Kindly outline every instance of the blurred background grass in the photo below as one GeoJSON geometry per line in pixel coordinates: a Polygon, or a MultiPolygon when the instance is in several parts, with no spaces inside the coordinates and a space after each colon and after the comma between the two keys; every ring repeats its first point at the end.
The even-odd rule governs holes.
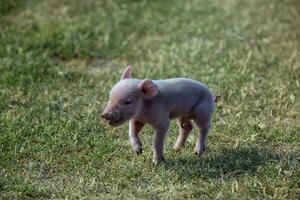
{"type": "Polygon", "coordinates": [[[208,0],[174,1],[118,0],[114,1],[28,0],[0,0],[0,7],[0,176],[0,195],[1,199],[98,198],[114,199],[119,198],[165,198],[240,199],[297,199],[300,195],[299,137],[300,125],[299,115],[300,77],[300,6],[298,0],[256,0],[248,1],[234,0],[214,1],[208,0]],[[132,155],[127,137],[127,124],[114,130],[100,121],[99,114],[105,103],[110,88],[119,78],[121,70],[128,64],[134,65],[134,77],[160,79],[183,76],[199,80],[207,84],[217,94],[222,95],[213,120],[213,128],[208,139],[208,151],[201,159],[192,154],[196,136],[196,130],[191,134],[186,148],[180,152],[173,151],[172,146],[177,135],[176,124],[172,124],[165,147],[167,163],[157,168],[151,165],[151,152],[152,128],[146,127],[141,134],[144,145],[144,154],[139,157],[132,155]]]}

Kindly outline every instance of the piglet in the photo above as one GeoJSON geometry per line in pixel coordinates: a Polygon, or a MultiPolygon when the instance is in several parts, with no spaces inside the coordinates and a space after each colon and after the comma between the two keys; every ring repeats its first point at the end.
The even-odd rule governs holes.
{"type": "Polygon", "coordinates": [[[142,154],[142,144],[138,135],[141,130],[146,123],[150,124],[155,130],[153,145],[154,149],[153,162],[156,166],[164,160],[163,151],[164,140],[170,124],[170,119],[176,119],[179,126],[179,136],[173,148],[178,149],[183,147],[189,134],[193,127],[191,120],[193,120],[199,129],[199,134],[195,149],[195,154],[200,155],[205,151],[205,147],[207,135],[211,126],[211,120],[215,104],[215,99],[208,88],[204,84],[197,81],[185,78],[173,78],[164,80],[136,79],[131,78],[132,67],[128,66],[123,72],[120,81],[112,88],[106,108],[100,116],[107,121],[109,125],[116,127],[129,120],[129,138],[133,151],[138,154],[142,154]]]}

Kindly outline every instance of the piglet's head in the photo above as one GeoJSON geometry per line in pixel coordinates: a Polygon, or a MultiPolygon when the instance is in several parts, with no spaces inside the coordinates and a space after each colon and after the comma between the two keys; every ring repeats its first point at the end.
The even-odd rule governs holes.
{"type": "Polygon", "coordinates": [[[133,79],[131,77],[131,72],[132,70],[130,65],[123,71],[120,82],[119,80],[110,92],[109,100],[108,101],[106,107],[100,116],[104,119],[112,126],[118,126],[129,120],[135,116],[142,112],[143,102],[150,100],[158,94],[159,90],[158,86],[151,80],[147,79],[143,80],[133,79]]]}

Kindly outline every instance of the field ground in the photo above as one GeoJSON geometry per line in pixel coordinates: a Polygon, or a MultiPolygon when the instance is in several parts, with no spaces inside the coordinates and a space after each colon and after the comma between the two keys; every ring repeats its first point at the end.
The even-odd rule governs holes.
{"type": "Polygon", "coordinates": [[[166,199],[299,199],[300,195],[300,15],[300,5],[298,0],[225,0],[221,1],[203,0],[179,1],[115,0],[87,1],[55,0],[2,0],[0,7],[0,199],[115,199],[119,198],[166,199]],[[129,63],[134,67],[133,75],[138,78],[160,79],[183,76],[199,80],[207,84],[215,94],[221,95],[213,120],[213,128],[208,137],[208,150],[201,159],[192,153],[196,137],[196,129],[190,136],[186,148],[179,152],[174,151],[172,147],[177,135],[177,126],[173,122],[165,146],[166,163],[156,168],[152,164],[152,129],[146,126],[141,135],[144,147],[142,156],[135,156],[131,151],[127,135],[128,125],[112,129],[100,120],[99,114],[104,105],[111,87],[119,78],[121,70],[129,63]]]}

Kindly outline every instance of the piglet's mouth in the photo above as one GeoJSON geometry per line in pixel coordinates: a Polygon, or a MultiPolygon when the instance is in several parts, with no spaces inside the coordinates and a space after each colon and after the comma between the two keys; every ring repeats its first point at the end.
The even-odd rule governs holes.
{"type": "Polygon", "coordinates": [[[116,126],[121,125],[123,121],[123,117],[121,117],[116,120],[111,120],[108,122],[110,126],[116,126]]]}

